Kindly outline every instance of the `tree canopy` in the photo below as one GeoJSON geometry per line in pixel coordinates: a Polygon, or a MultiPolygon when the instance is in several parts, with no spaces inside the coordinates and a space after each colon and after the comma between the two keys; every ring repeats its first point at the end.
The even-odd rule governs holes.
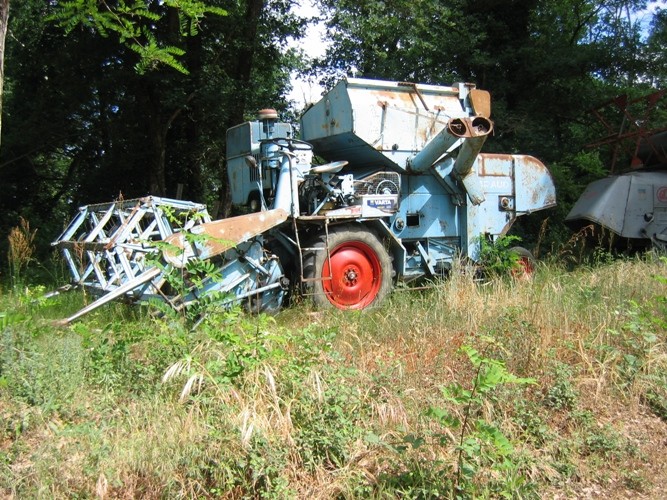
{"type": "MultiPolygon", "coordinates": [[[[62,223],[79,204],[146,195],[175,196],[177,184],[182,184],[184,198],[210,202],[225,195],[224,164],[225,129],[244,120],[257,109],[271,104],[284,111],[288,106],[285,98],[294,51],[285,50],[287,37],[299,37],[304,21],[291,12],[289,0],[251,0],[236,2],[212,0],[194,14],[178,8],[205,2],[180,1],[70,2],[27,0],[18,4],[12,12],[6,55],[5,139],[0,156],[0,177],[5,188],[0,203],[0,223],[3,230],[13,225],[20,215],[42,222],[62,223]],[[112,19],[96,10],[100,6],[114,6],[112,19]],[[82,9],[91,8],[88,18],[82,9]]],[[[48,229],[45,233],[56,234],[58,229],[48,229]]]]}
{"type": "Polygon", "coordinates": [[[305,72],[328,86],[344,75],[439,84],[468,81],[492,92],[497,135],[487,143],[487,150],[533,154],[547,163],[556,177],[562,217],[587,182],[603,174],[609,157],[583,148],[601,134],[589,112],[595,105],[621,94],[639,96],[663,86],[666,77],[667,10],[639,15],[648,5],[644,0],[450,0],[318,0],[330,45],[324,57],[314,61],[303,60],[298,42],[310,20],[297,15],[296,0],[25,0],[12,4],[6,47],[0,159],[0,234],[7,234],[20,215],[30,219],[46,242],[55,235],[77,206],[121,196],[126,198],[149,194],[175,196],[177,185],[183,185],[183,198],[226,205],[225,129],[253,116],[256,109],[271,105],[286,115],[295,113],[286,99],[293,71],[305,72]]]}
{"type": "MultiPolygon", "coordinates": [[[[322,85],[329,86],[342,75],[428,83],[471,82],[491,92],[496,135],[484,145],[490,151],[532,154],[545,162],[556,177],[559,201],[554,219],[561,222],[585,186],[591,181],[604,175],[612,154],[611,148],[594,151],[585,147],[605,134],[590,111],[598,105],[624,93],[634,99],[661,87],[665,73],[665,11],[658,8],[652,16],[647,10],[647,2],[640,0],[453,0],[449,2],[430,0],[320,0],[331,44],[325,56],[316,61],[311,73],[320,77],[322,85]],[[650,15],[653,22],[645,22],[650,15]]],[[[655,121],[655,128],[667,125],[664,117],[655,121]]]]}

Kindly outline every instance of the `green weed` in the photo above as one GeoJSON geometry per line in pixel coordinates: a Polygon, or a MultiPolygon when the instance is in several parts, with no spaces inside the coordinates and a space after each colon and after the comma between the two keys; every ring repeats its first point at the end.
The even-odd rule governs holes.
{"type": "Polygon", "coordinates": [[[520,267],[520,256],[512,250],[521,240],[518,236],[507,235],[498,238],[492,242],[484,237],[480,237],[479,242],[480,246],[479,263],[485,275],[489,277],[497,277],[508,276],[520,267]]]}
{"type": "Polygon", "coordinates": [[[554,369],[553,376],[553,381],[546,391],[544,398],[544,404],[549,408],[557,410],[571,410],[576,406],[579,395],[577,390],[573,387],[573,371],[570,366],[562,363],[557,363],[554,369]]]}

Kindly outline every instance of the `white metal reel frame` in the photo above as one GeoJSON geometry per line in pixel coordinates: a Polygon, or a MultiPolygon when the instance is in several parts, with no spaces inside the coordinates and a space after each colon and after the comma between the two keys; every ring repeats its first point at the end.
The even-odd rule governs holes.
{"type": "Polygon", "coordinates": [[[136,285],[123,293],[137,299],[147,291],[145,287],[137,286],[137,279],[155,265],[151,260],[151,255],[159,253],[159,242],[176,232],[211,220],[204,204],[150,196],[138,199],[122,200],[80,207],[78,214],[61,235],[53,244],[61,249],[75,285],[85,287],[99,295],[110,293],[133,282],[136,285]]]}

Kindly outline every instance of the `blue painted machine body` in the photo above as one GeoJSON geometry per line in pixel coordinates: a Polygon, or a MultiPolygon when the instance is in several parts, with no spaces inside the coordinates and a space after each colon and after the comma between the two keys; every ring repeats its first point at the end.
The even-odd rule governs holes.
{"type": "Polygon", "coordinates": [[[398,274],[408,278],[447,269],[454,258],[464,255],[477,260],[480,237],[496,238],[508,231],[517,216],[554,206],[556,202],[555,188],[549,171],[538,159],[524,155],[485,154],[480,152],[482,144],[493,128],[490,118],[490,99],[487,93],[467,84],[459,84],[449,87],[354,79],[348,79],[340,82],[316,104],[305,112],[301,119],[301,138],[312,144],[315,154],[330,162],[348,161],[339,175],[350,174],[361,179],[374,174],[390,172],[398,175],[398,201],[393,212],[382,219],[405,257],[396,263],[398,274]]]}

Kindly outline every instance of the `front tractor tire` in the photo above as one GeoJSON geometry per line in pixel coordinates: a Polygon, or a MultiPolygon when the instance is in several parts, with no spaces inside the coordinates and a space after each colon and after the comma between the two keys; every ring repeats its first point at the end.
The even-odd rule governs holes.
{"type": "Polygon", "coordinates": [[[323,232],[309,247],[313,249],[308,251],[304,257],[304,277],[308,279],[306,292],[312,293],[316,306],[323,308],[335,307],[339,309],[362,309],[379,304],[392,290],[392,260],[382,244],[374,233],[362,226],[351,225],[333,229],[327,238],[323,232]]]}

